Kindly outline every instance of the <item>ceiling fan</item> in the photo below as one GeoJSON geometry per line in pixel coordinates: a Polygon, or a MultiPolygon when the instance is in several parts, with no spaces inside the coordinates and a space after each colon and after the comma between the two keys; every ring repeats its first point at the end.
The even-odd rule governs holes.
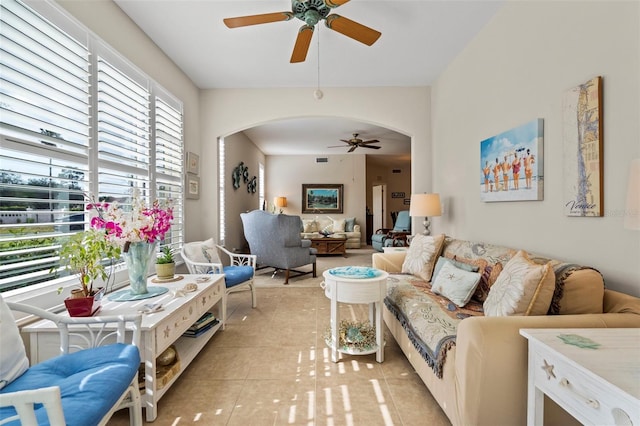
{"type": "Polygon", "coordinates": [[[229,18],[222,19],[226,26],[232,28],[283,21],[288,21],[294,17],[306,23],[299,29],[290,62],[294,63],[303,62],[306,58],[315,25],[320,21],[324,19],[327,27],[344,35],[369,46],[375,43],[380,36],[380,32],[361,24],[336,14],[329,14],[332,8],[338,7],[351,0],[292,0],[291,12],[286,11],[229,18]]]}
{"type": "MultiPolygon", "coordinates": [[[[358,138],[358,133],[354,133],[352,138],[348,140],[340,139],[343,142],[347,143],[350,147],[347,153],[353,152],[356,148],[360,147],[374,149],[379,149],[382,147],[378,146],[371,145],[369,144],[375,143],[379,143],[380,141],[376,139],[365,141],[358,138]]],[[[329,146],[329,148],[344,147],[344,145],[337,145],[335,146],[329,146]]]]}

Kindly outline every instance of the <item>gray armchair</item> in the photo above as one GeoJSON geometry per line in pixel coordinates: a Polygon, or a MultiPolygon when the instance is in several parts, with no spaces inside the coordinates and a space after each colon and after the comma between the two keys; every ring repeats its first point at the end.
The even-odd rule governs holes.
{"type": "Polygon", "coordinates": [[[302,223],[300,217],[283,214],[271,214],[261,210],[255,210],[240,215],[243,223],[245,237],[249,245],[251,254],[257,256],[258,267],[270,267],[285,271],[285,280],[284,284],[288,284],[289,278],[310,273],[316,278],[316,249],[310,247],[312,241],[301,239],[300,232],[302,223]],[[312,271],[302,271],[294,269],[306,265],[312,265],[312,271]],[[291,275],[292,271],[296,275],[291,275]]]}

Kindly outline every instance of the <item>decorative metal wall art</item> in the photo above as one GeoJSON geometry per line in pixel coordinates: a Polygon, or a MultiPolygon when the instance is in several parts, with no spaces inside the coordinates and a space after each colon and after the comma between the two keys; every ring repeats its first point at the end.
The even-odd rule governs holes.
{"type": "Polygon", "coordinates": [[[232,173],[233,187],[235,191],[240,188],[242,182],[247,185],[247,192],[251,193],[255,193],[257,188],[257,177],[255,176],[249,179],[249,174],[248,167],[243,163],[245,162],[240,162],[239,165],[234,168],[232,173]]]}

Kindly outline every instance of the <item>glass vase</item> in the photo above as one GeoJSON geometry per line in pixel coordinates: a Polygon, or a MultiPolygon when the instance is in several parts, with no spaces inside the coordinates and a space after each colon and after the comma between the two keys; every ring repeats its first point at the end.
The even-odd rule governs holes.
{"type": "Polygon", "coordinates": [[[133,242],[129,244],[128,251],[124,253],[126,263],[130,282],[130,289],[132,294],[144,294],[148,293],[147,286],[148,269],[155,251],[157,243],[137,242],[133,242]]]}

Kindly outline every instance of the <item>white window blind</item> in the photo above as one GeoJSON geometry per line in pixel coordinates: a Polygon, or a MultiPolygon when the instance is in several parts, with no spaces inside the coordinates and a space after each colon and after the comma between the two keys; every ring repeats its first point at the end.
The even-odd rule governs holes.
{"type": "Polygon", "coordinates": [[[163,245],[168,245],[173,249],[178,249],[180,244],[183,240],[183,203],[182,199],[183,189],[183,146],[182,110],[181,105],[176,105],[167,98],[155,97],[155,173],[157,191],[156,198],[162,201],[170,201],[173,206],[174,225],[166,236],[163,245]]]}
{"type": "Polygon", "coordinates": [[[225,166],[226,162],[225,157],[225,143],[224,138],[218,138],[218,160],[219,180],[218,178],[219,186],[218,202],[219,206],[219,234],[220,244],[224,245],[226,236],[225,205],[225,166]]]}
{"type": "Polygon", "coordinates": [[[148,89],[115,68],[102,57],[97,58],[97,92],[98,190],[100,200],[118,201],[124,205],[129,204],[133,189],[137,189],[147,203],[152,195],[149,191],[150,169],[150,95],[148,89]]]}
{"type": "Polygon", "coordinates": [[[57,249],[65,236],[83,229],[85,220],[83,194],[88,188],[89,104],[89,52],[88,48],[33,12],[19,1],[3,0],[0,6],[0,107],[1,144],[0,157],[0,291],[31,285],[50,280],[49,268],[57,264],[57,249]]]}

